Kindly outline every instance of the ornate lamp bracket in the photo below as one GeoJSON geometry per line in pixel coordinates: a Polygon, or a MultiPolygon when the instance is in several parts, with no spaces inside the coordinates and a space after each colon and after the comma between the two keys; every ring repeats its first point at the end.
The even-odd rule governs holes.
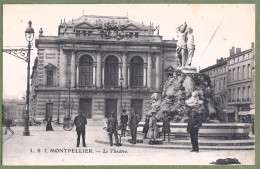
{"type": "Polygon", "coordinates": [[[25,61],[26,62],[28,62],[28,53],[29,49],[25,49],[21,48],[23,49],[2,49],[2,52],[4,52],[14,56],[25,61]]]}

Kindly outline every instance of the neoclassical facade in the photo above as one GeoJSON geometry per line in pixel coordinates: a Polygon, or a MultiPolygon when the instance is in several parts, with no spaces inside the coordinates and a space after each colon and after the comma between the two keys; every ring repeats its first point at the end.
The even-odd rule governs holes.
{"type": "Polygon", "coordinates": [[[103,119],[108,116],[111,111],[115,111],[119,115],[121,106],[127,110],[134,107],[138,114],[142,115],[150,106],[150,96],[155,92],[161,92],[163,84],[167,78],[167,69],[177,68],[176,51],[176,40],[164,40],[159,34],[159,26],[155,28],[151,22],[148,26],[141,23],[134,22],[127,17],[117,17],[103,16],[83,15],[82,17],[66,22],[61,22],[58,29],[58,36],[44,36],[42,28],[39,32],[39,36],[36,40],[36,46],[38,50],[37,63],[33,69],[32,79],[33,93],[32,98],[36,112],[38,117],[51,116],[55,119],[59,114],[61,122],[66,112],[65,105],[69,98],[72,106],[71,115],[76,116],[79,110],[84,113],[87,118],[92,119],[103,119]]]}

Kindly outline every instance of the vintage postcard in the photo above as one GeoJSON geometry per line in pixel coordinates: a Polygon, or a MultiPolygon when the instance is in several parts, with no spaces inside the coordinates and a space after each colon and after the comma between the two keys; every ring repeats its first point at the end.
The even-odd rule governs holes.
{"type": "Polygon", "coordinates": [[[249,4],[3,4],[3,30],[2,63],[3,81],[2,116],[2,166],[50,166],[73,165],[83,166],[118,165],[255,165],[255,132],[254,128],[255,108],[255,4],[249,4]]]}

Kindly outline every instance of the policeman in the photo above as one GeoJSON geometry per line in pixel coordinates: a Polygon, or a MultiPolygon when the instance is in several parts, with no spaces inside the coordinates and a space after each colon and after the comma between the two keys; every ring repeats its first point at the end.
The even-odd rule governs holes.
{"type": "Polygon", "coordinates": [[[202,125],[202,124],[199,118],[198,119],[198,115],[197,117],[193,111],[191,114],[191,116],[188,121],[187,132],[190,133],[190,137],[192,146],[192,148],[191,152],[197,152],[197,153],[199,152],[198,141],[198,135],[199,127],[203,126],[202,125]]]}
{"type": "Polygon", "coordinates": [[[111,146],[113,146],[113,137],[112,139],[113,133],[115,138],[116,144],[116,146],[119,146],[118,137],[118,132],[117,134],[118,126],[118,122],[116,118],[114,116],[114,110],[113,112],[112,110],[111,115],[108,119],[107,127],[107,131],[109,134],[110,147],[111,146]]]}
{"type": "Polygon", "coordinates": [[[74,122],[75,126],[76,124],[77,138],[77,147],[79,147],[80,141],[80,137],[82,133],[82,137],[83,147],[86,147],[85,138],[85,125],[87,124],[87,120],[85,116],[82,115],[81,111],[79,111],[79,115],[75,117],[74,122]]]}

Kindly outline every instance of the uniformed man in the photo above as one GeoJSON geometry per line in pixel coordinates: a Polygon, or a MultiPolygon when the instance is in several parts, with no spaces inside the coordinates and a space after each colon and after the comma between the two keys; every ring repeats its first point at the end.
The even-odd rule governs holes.
{"type": "Polygon", "coordinates": [[[198,135],[199,127],[203,126],[202,125],[202,124],[199,118],[198,119],[198,115],[197,117],[193,111],[191,114],[191,116],[188,120],[187,132],[190,133],[190,137],[192,146],[192,148],[191,152],[197,152],[197,153],[199,152],[198,141],[198,135]]]}
{"type": "Polygon", "coordinates": [[[107,131],[109,134],[110,147],[111,146],[113,146],[113,137],[112,139],[113,133],[115,138],[116,144],[116,146],[119,146],[118,137],[118,131],[117,133],[118,127],[118,122],[116,118],[114,116],[114,110],[113,112],[112,110],[111,115],[108,119],[107,127],[107,131]]]}
{"type": "Polygon", "coordinates": [[[168,142],[170,142],[170,132],[171,134],[170,126],[170,122],[172,119],[170,115],[169,117],[169,112],[167,111],[163,111],[164,116],[163,119],[163,126],[162,130],[163,134],[163,140],[161,141],[165,141],[165,139],[166,133],[168,136],[168,142]]]}
{"type": "Polygon", "coordinates": [[[83,147],[86,147],[85,138],[85,125],[87,124],[87,120],[85,116],[82,115],[81,111],[79,111],[79,115],[75,117],[74,122],[75,126],[76,124],[77,138],[77,147],[79,147],[80,141],[80,137],[82,133],[82,137],[83,147]]]}
{"type": "Polygon", "coordinates": [[[136,144],[137,132],[138,123],[140,122],[140,117],[139,119],[138,114],[137,116],[133,107],[131,110],[131,114],[129,118],[129,124],[131,132],[132,140],[131,144],[132,142],[132,144],[136,144]]]}

